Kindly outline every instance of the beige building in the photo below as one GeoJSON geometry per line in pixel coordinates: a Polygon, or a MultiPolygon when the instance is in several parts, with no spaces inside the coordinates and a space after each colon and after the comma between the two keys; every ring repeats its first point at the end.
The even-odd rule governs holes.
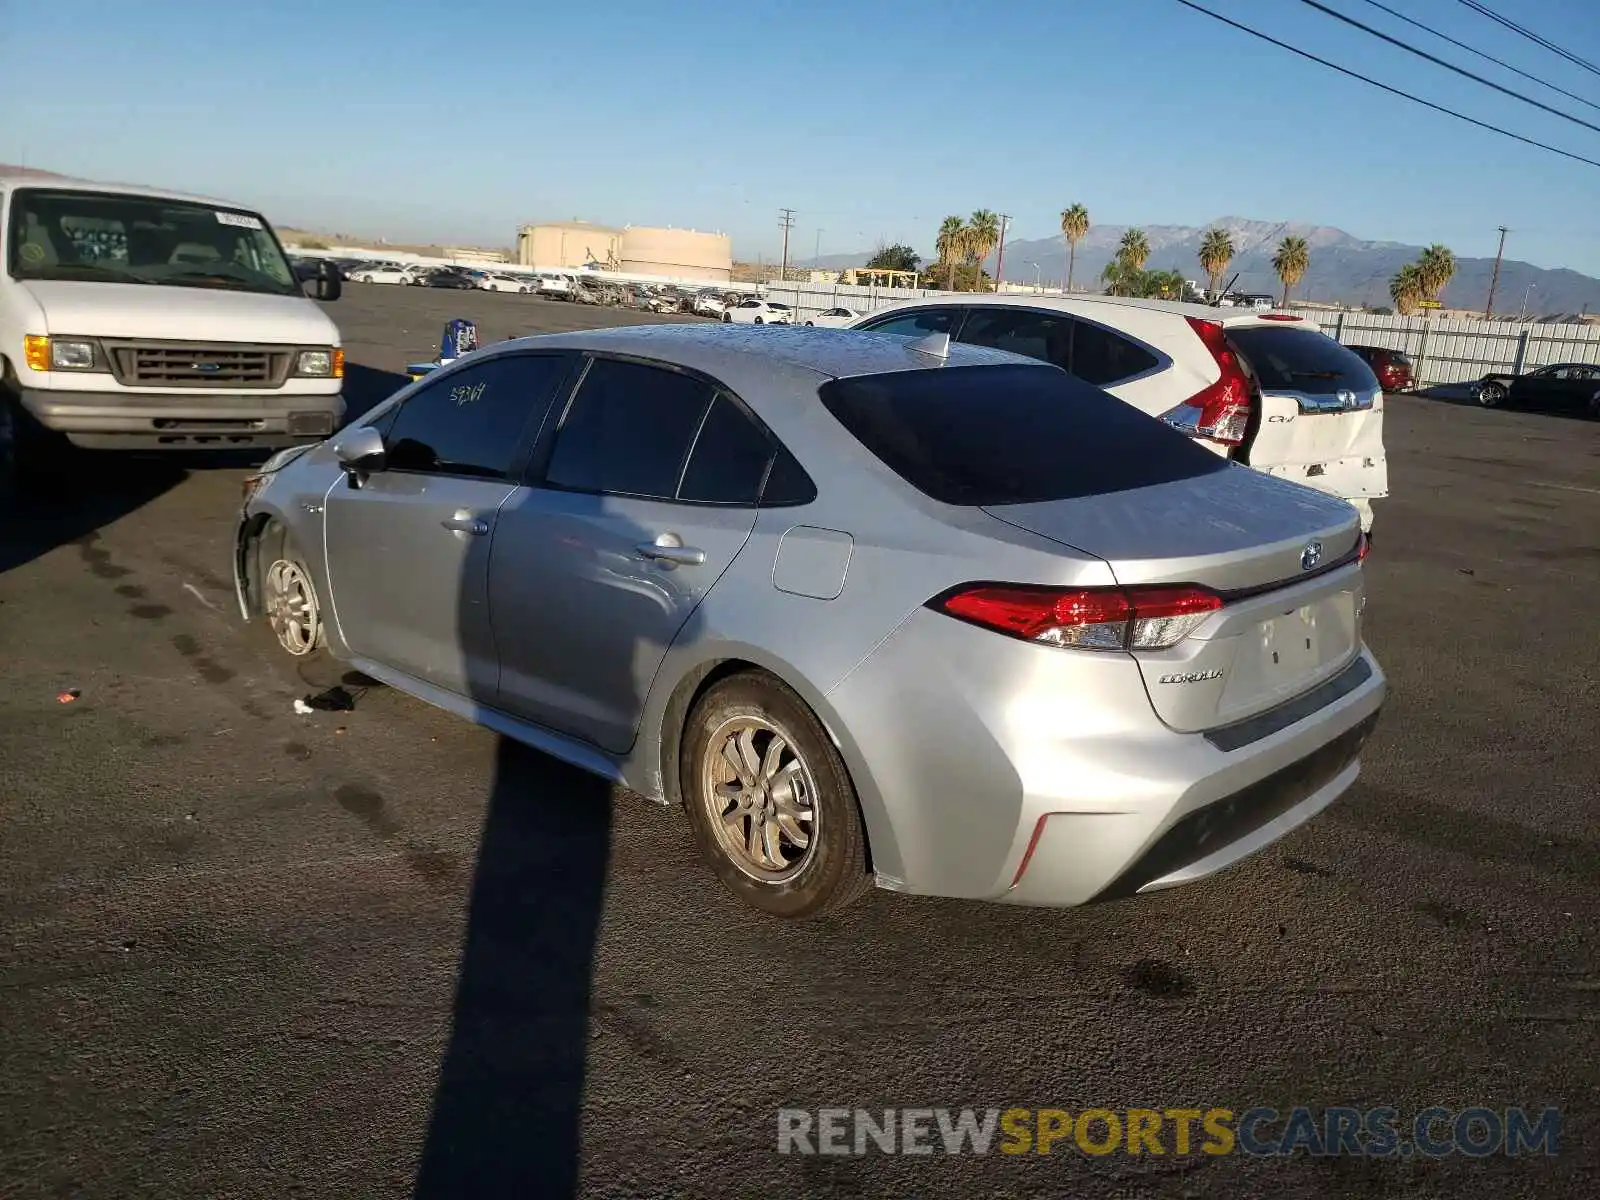
{"type": "Polygon", "coordinates": [[[518,264],[527,267],[554,268],[581,268],[593,262],[601,265],[620,266],[621,230],[581,221],[527,225],[518,231],[516,254],[518,264]]]}
{"type": "Polygon", "coordinates": [[[519,230],[517,241],[517,262],[522,266],[545,268],[581,268],[592,263],[624,272],[724,283],[732,277],[731,241],[727,235],[679,229],[631,226],[619,230],[582,221],[526,225],[519,230]]]}

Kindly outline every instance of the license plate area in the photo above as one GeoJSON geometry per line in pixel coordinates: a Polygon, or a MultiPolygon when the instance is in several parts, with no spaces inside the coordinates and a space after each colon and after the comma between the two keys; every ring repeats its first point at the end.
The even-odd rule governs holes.
{"type": "Polygon", "coordinates": [[[1242,634],[1231,680],[1223,696],[1222,709],[1229,712],[1265,707],[1310,688],[1340,669],[1356,650],[1356,623],[1355,592],[1342,590],[1293,605],[1279,604],[1260,619],[1253,631],[1242,634]]]}

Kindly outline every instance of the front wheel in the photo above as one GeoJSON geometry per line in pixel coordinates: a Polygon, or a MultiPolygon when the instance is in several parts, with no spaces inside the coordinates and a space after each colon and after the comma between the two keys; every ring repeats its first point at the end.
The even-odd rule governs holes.
{"type": "Polygon", "coordinates": [[[815,323],[813,321],[807,320],[804,324],[809,327],[813,327],[815,323]]]}
{"type": "Polygon", "coordinates": [[[262,575],[262,606],[269,626],[281,649],[298,660],[308,660],[325,646],[325,636],[319,599],[309,570],[287,535],[280,537],[278,547],[261,555],[267,565],[262,575]]]}
{"type": "Polygon", "coordinates": [[[722,317],[723,323],[732,323],[732,319],[731,314],[724,313],[722,317]]]}
{"type": "Polygon", "coordinates": [[[1487,408],[1499,407],[1507,400],[1507,389],[1501,384],[1492,381],[1483,383],[1479,386],[1477,399],[1480,405],[1487,408]]]}
{"type": "Polygon", "coordinates": [[[772,916],[800,920],[846,907],[871,887],[866,835],[856,795],[843,761],[815,716],[795,692],[769,674],[749,673],[730,677],[712,687],[692,709],[685,731],[679,765],[680,787],[700,848],[725,886],[748,905],[772,916]]]}
{"type": "Polygon", "coordinates": [[[764,323],[762,316],[755,316],[753,324],[760,325],[764,323]]]}

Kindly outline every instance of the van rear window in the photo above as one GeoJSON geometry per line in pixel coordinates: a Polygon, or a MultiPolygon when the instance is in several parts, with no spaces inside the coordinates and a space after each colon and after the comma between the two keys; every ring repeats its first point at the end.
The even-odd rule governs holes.
{"type": "Polygon", "coordinates": [[[1253,373],[1262,388],[1269,391],[1291,391],[1311,395],[1332,394],[1342,390],[1369,392],[1378,390],[1379,384],[1369,365],[1360,357],[1325,334],[1313,329],[1261,325],[1227,330],[1228,341],[1253,373]]]}
{"type": "Polygon", "coordinates": [[[833,380],[820,388],[822,403],[858,441],[911,486],[937,501],[952,505],[985,506],[1061,500],[1130,490],[1226,470],[1230,464],[1153,417],[1051,366],[986,365],[906,371],[833,380]]]}

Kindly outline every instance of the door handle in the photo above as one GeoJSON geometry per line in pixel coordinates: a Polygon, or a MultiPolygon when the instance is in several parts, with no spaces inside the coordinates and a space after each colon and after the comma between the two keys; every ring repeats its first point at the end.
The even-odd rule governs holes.
{"type": "Polygon", "coordinates": [[[671,534],[663,534],[656,541],[638,544],[635,549],[643,558],[675,565],[697,566],[704,564],[706,556],[703,550],[696,548],[683,546],[680,539],[671,534]]]}
{"type": "Polygon", "coordinates": [[[446,529],[475,536],[485,535],[490,531],[487,521],[464,514],[459,514],[441,521],[441,525],[446,529]]]}

